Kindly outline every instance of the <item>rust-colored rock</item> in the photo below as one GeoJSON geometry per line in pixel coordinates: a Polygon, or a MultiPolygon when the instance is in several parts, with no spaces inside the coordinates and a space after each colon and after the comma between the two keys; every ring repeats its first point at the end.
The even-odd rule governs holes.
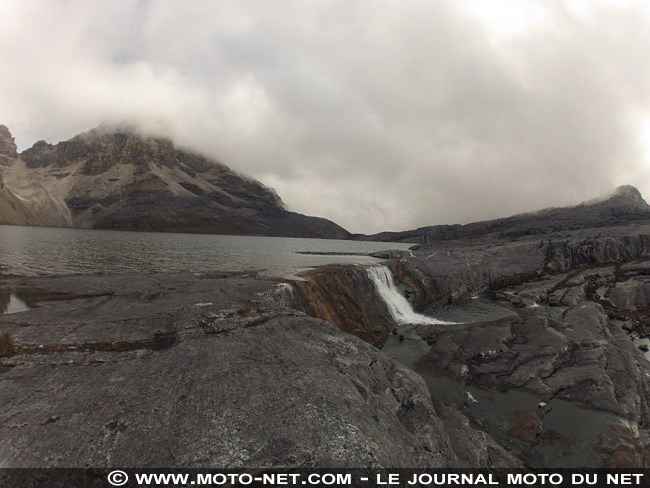
{"type": "Polygon", "coordinates": [[[296,283],[299,294],[300,307],[311,316],[326,320],[336,325],[339,329],[353,334],[378,347],[384,344],[394,324],[384,303],[376,294],[374,286],[367,276],[364,269],[359,267],[330,266],[307,272],[303,276],[304,280],[296,283]]]}

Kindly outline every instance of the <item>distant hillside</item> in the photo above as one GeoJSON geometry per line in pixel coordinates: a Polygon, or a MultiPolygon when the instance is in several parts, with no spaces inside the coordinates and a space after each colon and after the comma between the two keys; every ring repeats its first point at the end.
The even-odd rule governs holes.
{"type": "Polygon", "coordinates": [[[288,211],[275,191],[255,180],[238,174],[223,164],[192,152],[175,147],[172,140],[144,137],[129,127],[100,127],[54,145],[41,141],[19,155],[8,128],[0,126],[0,178],[5,182],[0,188],[0,223],[130,230],[330,238],[347,239],[350,234],[344,229],[328,220],[288,211]]]}
{"type": "Polygon", "coordinates": [[[618,187],[611,195],[569,207],[543,209],[537,212],[514,215],[510,217],[461,225],[435,225],[402,232],[386,232],[370,235],[354,234],[353,239],[377,241],[422,243],[465,238],[491,237],[498,238],[517,237],[527,235],[535,235],[577,229],[608,226],[650,219],[650,207],[636,188],[629,185],[618,187]]]}

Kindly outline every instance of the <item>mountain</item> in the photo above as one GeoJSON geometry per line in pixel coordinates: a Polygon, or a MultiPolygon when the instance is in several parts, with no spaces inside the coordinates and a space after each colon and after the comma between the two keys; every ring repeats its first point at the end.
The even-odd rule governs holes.
{"type": "Polygon", "coordinates": [[[12,163],[17,157],[17,152],[14,140],[6,126],[0,124],[0,222],[11,222],[20,225],[28,225],[30,213],[23,201],[12,192],[5,184],[1,174],[2,169],[12,163]]]}
{"type": "Polygon", "coordinates": [[[0,191],[0,223],[130,230],[302,237],[347,239],[350,234],[343,228],[328,220],[288,211],[275,191],[253,179],[240,175],[221,163],[187,150],[178,148],[168,139],[141,136],[134,128],[123,126],[101,126],[57,144],[40,141],[19,155],[8,128],[0,125],[0,177],[4,182],[0,191]]]}
{"type": "Polygon", "coordinates": [[[575,206],[556,208],[550,208],[531,213],[518,214],[510,217],[461,225],[435,225],[402,232],[384,232],[372,235],[354,234],[353,239],[376,241],[422,243],[456,239],[487,237],[492,238],[511,238],[529,235],[540,235],[554,232],[616,225],[646,220],[650,220],[650,207],[636,188],[630,185],[625,185],[617,188],[611,195],[587,201],[575,206]]]}

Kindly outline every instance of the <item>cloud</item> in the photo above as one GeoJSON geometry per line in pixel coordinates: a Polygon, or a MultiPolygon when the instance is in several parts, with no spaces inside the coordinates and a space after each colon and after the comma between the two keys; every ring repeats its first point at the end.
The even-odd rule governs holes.
{"type": "Polygon", "coordinates": [[[584,200],[628,182],[650,195],[649,92],[650,72],[645,55],[650,48],[648,6],[640,1],[452,0],[400,2],[393,0],[304,0],[175,1],[167,0],[62,1],[6,0],[0,3],[0,15],[6,20],[1,31],[0,122],[9,125],[22,149],[39,139],[62,140],[105,121],[135,120],[145,127],[212,156],[276,188],[290,209],[327,217],[356,232],[397,230],[438,223],[466,222],[584,200]]]}

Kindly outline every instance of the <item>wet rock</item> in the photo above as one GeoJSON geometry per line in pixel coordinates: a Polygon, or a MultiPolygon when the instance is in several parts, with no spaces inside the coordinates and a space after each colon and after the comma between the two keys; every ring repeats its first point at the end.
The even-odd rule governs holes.
{"type": "MultiPolygon", "coordinates": [[[[620,322],[610,320],[602,306],[591,301],[583,301],[573,306],[561,306],[559,315],[549,313],[556,308],[543,306],[533,309],[517,309],[520,319],[510,317],[491,322],[452,325],[428,329],[433,335],[430,352],[418,361],[418,371],[435,375],[445,375],[466,386],[471,385],[485,390],[506,393],[519,390],[531,393],[538,399],[537,410],[544,415],[549,414],[551,402],[561,398],[574,406],[596,412],[609,412],[611,422],[626,422],[639,427],[641,433],[633,440],[619,438],[618,442],[638,458],[648,447],[650,416],[650,363],[644,359],[623,329],[620,322]]],[[[515,455],[534,465],[543,465],[549,457],[538,458],[539,454],[534,448],[540,427],[538,415],[529,410],[520,410],[515,414],[503,414],[511,426],[507,432],[500,428],[489,432],[499,438],[500,445],[507,445],[508,439],[523,443],[515,455]]],[[[580,442],[564,448],[567,453],[567,466],[578,461],[605,465],[596,445],[591,444],[592,453],[586,462],[584,443],[580,442]]],[[[635,466],[635,460],[627,463],[622,458],[620,466],[635,466]]],[[[574,436],[560,430],[556,433],[567,438],[574,436]]]]}
{"type": "Polygon", "coordinates": [[[436,406],[436,410],[444,424],[449,436],[451,447],[457,455],[456,467],[472,468],[483,467],[516,468],[523,468],[523,463],[499,444],[488,434],[483,430],[474,428],[466,416],[461,413],[458,409],[448,404],[441,404],[436,406]]]}
{"type": "Polygon", "coordinates": [[[561,274],[560,276],[544,278],[540,280],[522,284],[521,286],[517,287],[517,295],[522,298],[531,300],[536,303],[539,303],[547,299],[550,293],[555,289],[559,282],[564,278],[561,274]]]}
{"type": "Polygon", "coordinates": [[[370,281],[364,268],[345,266],[324,266],[312,271],[307,272],[302,275],[303,280],[295,282],[296,296],[295,306],[312,316],[329,321],[341,329],[364,339],[377,347],[381,347],[386,341],[395,324],[385,303],[378,296],[374,284],[370,281]]]}
{"type": "Polygon", "coordinates": [[[543,414],[538,410],[534,410],[532,411],[520,411],[510,412],[507,417],[510,424],[509,435],[516,439],[521,440],[529,444],[534,444],[543,431],[543,414]]]}
{"type": "MultiPolygon", "coordinates": [[[[545,241],[529,238],[513,241],[484,239],[480,240],[463,240],[419,245],[412,250],[413,256],[390,260],[390,266],[396,278],[415,292],[415,304],[420,308],[443,305],[473,294],[493,290],[502,290],[506,287],[531,283],[531,290],[522,290],[521,297],[542,301],[545,292],[550,294],[561,288],[572,288],[580,286],[591,280],[602,279],[604,284],[614,280],[614,266],[602,266],[611,263],[624,263],[631,260],[644,259],[650,255],[650,224],[643,225],[578,230],[560,240],[550,238],[545,241]],[[585,270],[570,275],[566,272],[581,268],[585,270]],[[554,276],[562,276],[567,279],[558,289],[561,279],[554,276]]],[[[568,296],[569,304],[578,303],[582,298],[582,292],[573,292],[568,296]]],[[[551,299],[559,306],[562,301],[559,293],[551,299]]],[[[513,301],[517,301],[517,294],[513,294],[513,301]]]]}

